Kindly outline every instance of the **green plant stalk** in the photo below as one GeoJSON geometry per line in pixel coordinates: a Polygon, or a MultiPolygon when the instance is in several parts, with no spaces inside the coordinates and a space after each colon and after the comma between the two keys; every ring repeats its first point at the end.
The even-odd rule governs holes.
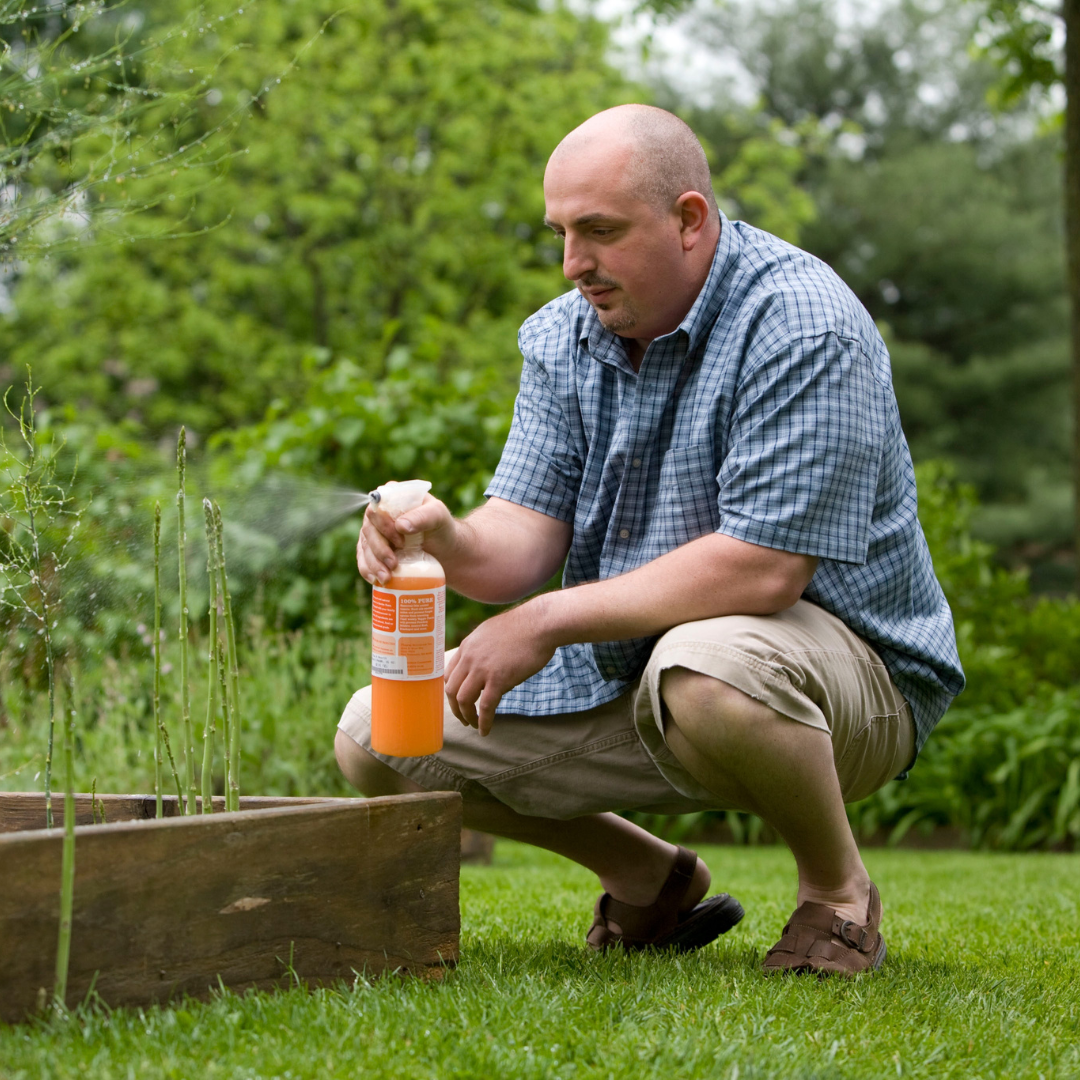
{"type": "Polygon", "coordinates": [[[188,616],[186,562],[185,488],[186,472],[186,429],[182,426],[178,436],[177,459],[178,483],[177,501],[178,517],[178,545],[179,565],[178,572],[180,615],[179,640],[179,675],[181,686],[181,712],[187,794],[186,814],[194,814],[197,794],[194,765],[195,750],[190,711],[188,649],[188,616]]]}
{"type": "Polygon", "coordinates": [[[177,813],[182,815],[184,811],[184,793],[181,779],[174,758],[167,726],[162,722],[160,730],[177,794],[178,802],[177,813]]]}
{"type": "MultiPolygon", "coordinates": [[[[225,811],[232,810],[231,779],[232,770],[231,749],[231,712],[225,678],[226,658],[222,642],[219,638],[216,651],[218,690],[221,696],[220,708],[225,771],[225,811]]],[[[223,603],[224,591],[222,585],[224,574],[222,550],[222,530],[220,510],[215,502],[211,501],[209,525],[213,530],[214,538],[215,567],[213,571],[217,596],[217,616],[220,624],[223,618],[223,603]]]]}
{"type": "Polygon", "coordinates": [[[161,510],[159,502],[155,502],[154,553],[155,610],[154,623],[154,674],[153,697],[154,724],[156,734],[155,765],[156,817],[163,818],[162,767],[162,745],[166,751],[178,798],[178,813],[182,814],[184,807],[183,789],[171,747],[171,741],[160,707],[161,659],[160,655],[161,643],[160,543],[161,510]]]}
{"type": "Polygon", "coordinates": [[[235,628],[231,604],[231,597],[228,587],[222,520],[219,506],[215,501],[213,505],[220,571],[219,580],[219,589],[222,599],[231,697],[229,703],[230,719],[228,731],[229,745],[228,751],[227,804],[233,810],[239,810],[241,751],[240,747],[241,715],[239,689],[239,678],[235,628]]]}
{"type": "Polygon", "coordinates": [[[226,784],[225,795],[225,810],[228,811],[233,809],[229,784],[230,766],[229,745],[230,715],[226,678],[226,668],[221,649],[219,647],[219,659],[217,667],[219,693],[220,697],[220,710],[223,727],[223,739],[225,751],[226,784]]]}
{"type": "Polygon", "coordinates": [[[30,404],[28,420],[25,399],[18,418],[24,441],[27,447],[28,460],[20,482],[31,538],[31,559],[32,581],[37,586],[41,603],[41,622],[46,654],[47,677],[49,698],[47,750],[44,773],[44,786],[47,828],[51,829],[54,823],[52,805],[52,768],[55,738],[55,659],[51,631],[52,614],[41,572],[42,568],[40,540],[35,511],[38,498],[37,487],[30,482],[37,459],[37,445],[33,406],[33,388],[28,376],[30,404]]]}
{"type": "MultiPolygon", "coordinates": [[[[55,660],[50,622],[52,617],[45,595],[44,587],[38,574],[38,579],[41,595],[43,618],[43,633],[45,645],[49,702],[48,721],[48,749],[45,772],[45,783],[47,828],[52,829],[53,823],[51,792],[51,770],[54,745],[55,717],[55,660]]],[[[37,540],[35,535],[34,544],[37,548],[37,540]]]]}
{"type": "Polygon", "coordinates": [[[202,791],[202,814],[212,813],[212,785],[213,747],[216,723],[218,668],[220,662],[217,621],[217,562],[214,524],[210,500],[204,498],[203,505],[206,522],[208,553],[207,567],[209,583],[209,655],[207,711],[203,735],[203,752],[201,781],[202,791]]]}
{"type": "Polygon", "coordinates": [[[160,565],[161,503],[156,501],[154,509],[154,603],[153,648],[154,667],[153,680],[153,718],[155,733],[154,772],[155,794],[155,817],[161,819],[164,815],[162,785],[162,721],[160,705],[161,663],[160,632],[161,614],[160,565]]]}
{"type": "Polygon", "coordinates": [[[63,749],[65,770],[64,833],[62,849],[60,909],[53,997],[55,1005],[61,1011],[65,1010],[70,956],[74,885],[75,857],[75,817],[73,752],[75,711],[73,701],[68,702],[68,718],[65,724],[63,749]]]}
{"type": "MultiPolygon", "coordinates": [[[[232,772],[230,726],[231,722],[231,713],[225,679],[225,670],[226,660],[223,643],[219,636],[216,652],[218,691],[221,696],[220,705],[220,713],[222,725],[222,739],[224,755],[224,798],[226,811],[232,809],[231,802],[230,777],[232,772]]],[[[220,511],[215,501],[210,501],[208,528],[213,530],[214,568],[212,572],[215,578],[215,587],[217,595],[217,603],[216,607],[219,626],[223,617],[223,598],[222,579],[223,575],[222,552],[222,531],[220,511]]]]}

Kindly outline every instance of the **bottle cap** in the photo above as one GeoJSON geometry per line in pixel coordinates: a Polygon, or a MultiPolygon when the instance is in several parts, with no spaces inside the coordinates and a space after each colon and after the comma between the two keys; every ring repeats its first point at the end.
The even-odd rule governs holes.
{"type": "Polygon", "coordinates": [[[378,506],[395,520],[403,514],[421,505],[425,496],[430,490],[432,486],[431,482],[420,480],[411,480],[402,482],[391,481],[377,488],[378,506]]]}

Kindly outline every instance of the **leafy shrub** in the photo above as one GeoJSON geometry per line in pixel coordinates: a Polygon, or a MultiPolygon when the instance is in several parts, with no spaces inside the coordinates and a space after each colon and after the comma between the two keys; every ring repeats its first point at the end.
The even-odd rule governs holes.
{"type": "Polygon", "coordinates": [[[980,705],[1007,711],[1048,687],[1068,687],[1080,682],[1080,604],[1075,600],[1031,597],[1025,573],[1006,570],[994,562],[992,547],[973,538],[969,527],[977,506],[972,487],[956,483],[954,472],[943,463],[929,463],[917,469],[920,515],[937,574],[953,612],[961,658],[969,684],[958,702],[965,710],[980,705]]]}
{"type": "MultiPolygon", "coordinates": [[[[420,477],[432,481],[434,493],[459,515],[477,506],[496,466],[509,429],[514,390],[493,370],[459,370],[443,376],[434,361],[421,359],[402,346],[390,351],[382,379],[372,380],[349,358],[332,359],[324,352],[309,354],[308,390],[299,406],[274,408],[262,423],[219,437],[213,445],[225,453],[220,462],[249,485],[280,472],[329,479],[348,489],[368,490],[387,480],[420,477]]],[[[289,591],[281,598],[286,616],[297,623],[310,619],[316,606],[329,603],[354,612],[358,580],[353,555],[356,539],[355,520],[320,537],[319,544],[297,551],[289,572],[289,591]]],[[[467,632],[490,609],[455,595],[449,601],[447,632],[451,641],[467,632]]]]}
{"type": "Polygon", "coordinates": [[[1007,571],[993,562],[993,548],[972,538],[969,524],[977,505],[971,488],[957,483],[951,470],[938,462],[918,468],[920,515],[939,579],[954,612],[959,650],[969,684],[931,736],[907,781],[895,781],[848,811],[861,834],[885,828],[895,843],[914,825],[948,824],[963,827],[973,846],[1016,849],[1077,843],[1080,838],[1080,631],[1080,601],[1030,596],[1025,574],[1007,571]]]}
{"type": "Polygon", "coordinates": [[[1080,688],[1042,693],[1008,712],[996,712],[987,706],[951,709],[934,732],[908,782],[894,781],[850,811],[853,822],[864,836],[880,828],[888,829],[890,842],[898,842],[914,825],[953,825],[963,827],[973,846],[1017,850],[1043,846],[1073,846],[1080,838],[1080,688]]]}

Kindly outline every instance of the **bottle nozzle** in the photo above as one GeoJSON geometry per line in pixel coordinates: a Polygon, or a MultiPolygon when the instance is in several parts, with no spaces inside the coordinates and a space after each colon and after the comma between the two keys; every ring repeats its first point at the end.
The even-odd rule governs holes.
{"type": "Polygon", "coordinates": [[[402,482],[391,481],[377,488],[371,494],[371,500],[382,508],[395,521],[400,515],[420,506],[431,487],[431,483],[423,480],[411,480],[402,482]]]}

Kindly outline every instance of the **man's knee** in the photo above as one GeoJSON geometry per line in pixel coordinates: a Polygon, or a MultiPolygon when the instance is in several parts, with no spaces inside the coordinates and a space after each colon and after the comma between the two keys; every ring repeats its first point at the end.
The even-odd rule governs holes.
{"type": "Polygon", "coordinates": [[[338,729],[335,738],[335,755],[340,768],[347,781],[362,794],[370,797],[411,793],[424,790],[419,785],[376,758],[357,743],[343,731],[338,729]]]}
{"type": "Polygon", "coordinates": [[[760,722],[776,715],[772,709],[729,684],[713,677],[682,667],[674,667],[663,671],[660,681],[660,694],[666,711],[677,725],[688,734],[698,729],[705,729],[714,733],[718,723],[730,727],[739,727],[760,722]]]}

